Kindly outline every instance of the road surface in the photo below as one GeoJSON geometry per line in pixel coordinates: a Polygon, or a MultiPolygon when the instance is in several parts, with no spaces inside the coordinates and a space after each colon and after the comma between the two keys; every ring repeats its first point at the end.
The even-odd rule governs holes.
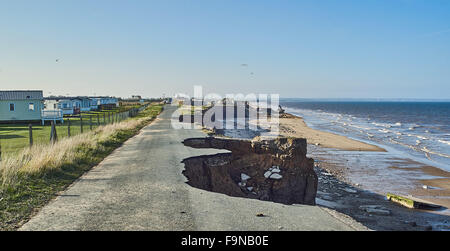
{"type": "Polygon", "coordinates": [[[193,149],[185,146],[181,143],[185,138],[206,136],[199,130],[176,130],[171,127],[170,118],[176,107],[166,106],[164,112],[150,125],[142,129],[141,133],[129,140],[97,166],[84,175],[59,196],[46,206],[19,230],[208,230],[243,230],[247,231],[258,230],[366,230],[365,227],[351,219],[334,211],[315,206],[294,205],[290,206],[269,202],[231,197],[194,188],[186,184],[186,178],[181,174],[184,166],[181,162],[184,158],[200,155],[218,153],[218,150],[193,149]],[[263,213],[267,217],[255,217],[259,213],[263,213]]]}

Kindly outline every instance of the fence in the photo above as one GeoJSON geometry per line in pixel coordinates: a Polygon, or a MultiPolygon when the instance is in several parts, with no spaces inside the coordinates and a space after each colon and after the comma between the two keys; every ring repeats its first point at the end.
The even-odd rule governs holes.
{"type": "MultiPolygon", "coordinates": [[[[56,123],[56,120],[50,120],[50,125],[32,125],[10,126],[0,127],[0,129],[11,130],[12,133],[2,136],[6,139],[0,143],[0,161],[3,149],[4,153],[7,150],[12,152],[17,151],[25,147],[38,143],[48,142],[55,143],[59,138],[66,137],[71,137],[85,132],[94,130],[98,127],[110,124],[118,123],[129,118],[137,116],[142,111],[148,107],[148,104],[138,108],[133,108],[129,110],[120,112],[114,111],[104,111],[96,113],[83,113],[77,116],[73,116],[64,118],[64,123],[56,123]],[[4,149],[6,144],[9,149],[4,149]]],[[[47,114],[50,115],[60,115],[58,114],[47,114]]]]}

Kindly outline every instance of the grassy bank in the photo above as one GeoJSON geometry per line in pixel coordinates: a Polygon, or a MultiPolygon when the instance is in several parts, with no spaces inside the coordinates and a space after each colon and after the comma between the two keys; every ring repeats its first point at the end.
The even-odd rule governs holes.
{"type": "MultiPolygon", "coordinates": [[[[111,123],[114,115],[126,112],[134,108],[140,108],[141,106],[133,105],[135,106],[128,105],[109,110],[83,112],[79,115],[71,116],[65,116],[63,125],[57,121],[56,126],[57,134],[59,138],[66,137],[69,135],[68,130],[70,124],[70,135],[73,136],[81,133],[81,123],[83,126],[83,132],[96,129],[97,127],[111,123]]],[[[29,145],[29,129],[28,124],[0,124],[0,142],[2,154],[17,153],[29,145]]],[[[44,127],[39,123],[32,124],[33,132],[33,142],[38,144],[47,143],[50,141],[50,134],[51,128],[50,123],[48,120],[46,124],[44,127]]]]}
{"type": "Polygon", "coordinates": [[[128,139],[138,133],[140,129],[151,122],[162,109],[162,105],[152,105],[137,116],[118,123],[101,126],[91,131],[71,137],[63,138],[54,144],[37,144],[30,148],[26,148],[17,153],[4,155],[0,164],[0,230],[15,230],[28,220],[38,209],[42,207],[84,173],[99,163],[115,149],[128,139]]]}

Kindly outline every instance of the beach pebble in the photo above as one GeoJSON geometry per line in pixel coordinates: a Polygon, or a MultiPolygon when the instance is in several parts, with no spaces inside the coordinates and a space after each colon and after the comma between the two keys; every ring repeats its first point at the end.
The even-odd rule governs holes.
{"type": "Polygon", "coordinates": [[[366,205],[358,207],[362,210],[363,210],[372,215],[376,215],[387,216],[391,215],[391,211],[383,207],[376,205],[366,205]]]}
{"type": "Polygon", "coordinates": [[[427,185],[423,185],[423,189],[428,189],[428,186],[427,185]]]}
{"type": "Polygon", "coordinates": [[[374,215],[388,216],[392,213],[388,210],[378,209],[366,209],[366,213],[367,212],[374,215]]]}
{"type": "Polygon", "coordinates": [[[357,193],[357,191],[353,189],[348,188],[344,188],[343,190],[349,193],[357,193]]]}
{"type": "Polygon", "coordinates": [[[266,171],[268,172],[265,172],[264,176],[266,177],[264,178],[269,178],[272,173],[271,171],[266,171]]]}
{"type": "Polygon", "coordinates": [[[282,177],[282,176],[276,173],[275,173],[271,175],[270,178],[271,179],[281,179],[282,177]]]}
{"type": "Polygon", "coordinates": [[[418,224],[414,221],[405,221],[404,223],[409,225],[413,227],[416,227],[417,225],[418,224]]]}
{"type": "Polygon", "coordinates": [[[323,195],[322,197],[321,195],[321,199],[329,201],[332,201],[334,199],[332,197],[327,195],[323,195]]]}
{"type": "Polygon", "coordinates": [[[279,173],[282,171],[278,168],[273,169],[271,172],[274,173],[279,173]]]}
{"type": "Polygon", "coordinates": [[[242,181],[246,181],[251,178],[251,177],[245,174],[246,173],[241,173],[241,179],[242,181]]]}

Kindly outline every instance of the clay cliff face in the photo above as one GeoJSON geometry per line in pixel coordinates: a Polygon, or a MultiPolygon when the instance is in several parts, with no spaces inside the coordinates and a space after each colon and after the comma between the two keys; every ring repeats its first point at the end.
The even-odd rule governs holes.
{"type": "Polygon", "coordinates": [[[306,157],[307,149],[306,139],[284,138],[279,138],[272,140],[251,141],[247,140],[216,138],[198,138],[188,139],[183,142],[186,146],[197,148],[206,148],[225,149],[231,151],[231,153],[194,157],[183,160],[185,167],[184,175],[188,178],[190,186],[210,191],[222,193],[232,196],[257,199],[287,204],[302,204],[315,205],[315,199],[317,191],[318,179],[313,167],[314,160],[306,157]]]}

